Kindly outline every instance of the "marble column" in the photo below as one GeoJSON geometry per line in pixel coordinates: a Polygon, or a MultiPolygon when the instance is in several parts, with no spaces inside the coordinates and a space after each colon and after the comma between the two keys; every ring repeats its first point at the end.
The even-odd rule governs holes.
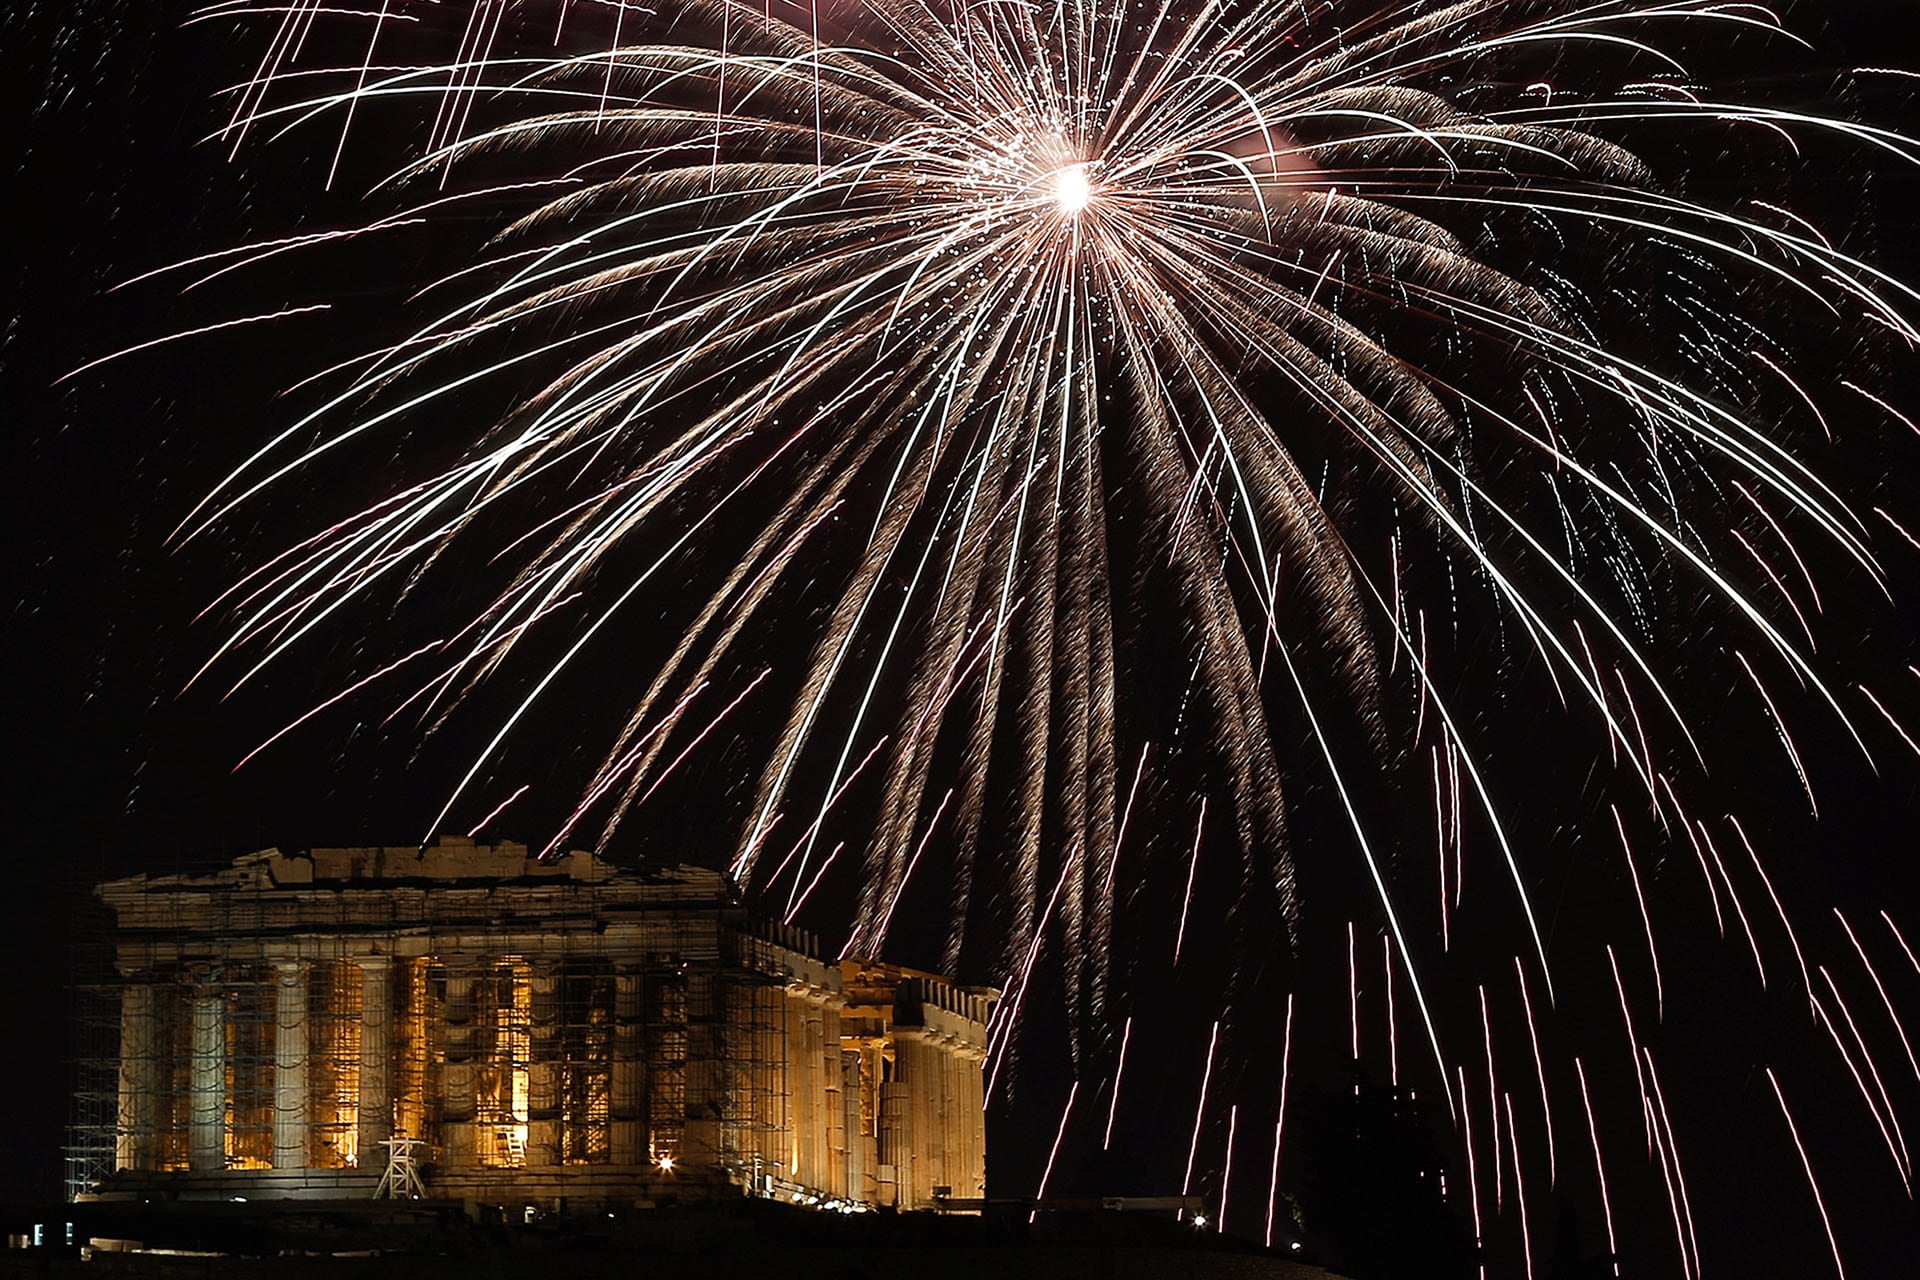
{"type": "Polygon", "coordinates": [[[755,1103],[764,1105],[758,1116],[763,1122],[750,1134],[765,1167],[761,1172],[792,1181],[798,1181],[793,1064],[795,1059],[794,1033],[799,1022],[793,1012],[794,996],[783,986],[769,986],[756,992],[759,1009],[753,1034],[757,1038],[745,1060],[765,1065],[764,1076],[744,1073],[748,1086],[765,1092],[755,1103]]]}
{"type": "Polygon", "coordinates": [[[970,1174],[972,1127],[970,1109],[969,1079],[972,1069],[971,1046],[962,1038],[956,1037],[952,1046],[951,1084],[952,1114],[948,1150],[948,1182],[955,1198],[970,1198],[977,1195],[970,1174]]]}
{"type": "Polygon", "coordinates": [[[637,967],[622,965],[616,967],[613,1041],[610,1086],[611,1116],[610,1159],[613,1164],[630,1166],[644,1163],[648,1157],[647,1137],[644,990],[642,974],[637,967]]]}
{"type": "Polygon", "coordinates": [[[985,1087],[984,1069],[986,1058],[984,1049],[977,1045],[969,1045],[963,1059],[960,1121],[966,1134],[964,1163],[962,1177],[967,1189],[964,1194],[969,1197],[982,1197],[986,1196],[985,1087]]]}
{"type": "Polygon", "coordinates": [[[448,1169],[466,1169],[475,1166],[475,1128],[477,1069],[477,1030],[474,986],[477,966],[472,960],[460,959],[445,962],[445,996],[443,1005],[445,1062],[442,1078],[442,1144],[441,1161],[448,1169]]]}
{"type": "Polygon", "coordinates": [[[844,1138],[845,1196],[862,1203],[872,1203],[876,1194],[872,1181],[877,1160],[874,1137],[863,1129],[861,1079],[862,1052],[856,1049],[841,1051],[841,1084],[842,1130],[844,1138]]]}
{"type": "Polygon", "coordinates": [[[848,1172],[847,1114],[844,1097],[844,1079],[840,1016],[843,1000],[836,994],[828,994],[821,1005],[822,1023],[819,1062],[823,1085],[823,1104],[825,1109],[824,1156],[826,1189],[831,1196],[845,1198],[852,1194],[848,1172]]]}
{"type": "Polygon", "coordinates": [[[888,1115],[885,1090],[890,1086],[886,1077],[887,1068],[883,1051],[878,1041],[864,1041],[858,1055],[857,1071],[852,1078],[859,1095],[850,1111],[857,1121],[860,1138],[864,1179],[857,1187],[864,1189],[862,1198],[874,1204],[891,1203],[892,1172],[882,1175],[882,1165],[888,1163],[888,1115]]]}
{"type": "Polygon", "coordinates": [[[813,1186],[809,1145],[815,1110],[807,1066],[806,1041],[808,1006],[804,989],[796,985],[773,992],[780,1015],[775,1060],[779,1066],[776,1091],[785,1095],[784,1120],[778,1131],[784,1133],[781,1175],[804,1186],[813,1186]]]}
{"type": "Polygon", "coordinates": [[[273,1145],[273,1164],[276,1169],[304,1168],[307,1164],[308,1112],[308,999],[307,966],[301,961],[283,960],[274,963],[276,998],[273,1145]]]}
{"type": "Polygon", "coordinates": [[[384,1168],[388,1149],[380,1145],[392,1136],[394,1053],[392,992],[393,970],[390,958],[369,956],[357,959],[361,975],[361,1024],[359,1047],[359,1085],[357,1111],[357,1160],[360,1168],[384,1168]]]}
{"type": "Polygon", "coordinates": [[[714,976],[696,966],[684,976],[687,1024],[687,1056],[684,1071],[684,1123],[681,1164],[689,1170],[715,1169],[723,1155],[722,1117],[728,1100],[723,1096],[724,1081],[721,1069],[721,999],[714,976]]]}
{"type": "Polygon", "coordinates": [[[882,1086],[881,1163],[894,1166],[896,1204],[903,1209],[916,1208],[925,1198],[927,1182],[925,1175],[925,1150],[929,1126],[927,1102],[928,1068],[926,1034],[922,1028],[896,1026],[893,1030],[895,1069],[893,1082],[882,1086]]]}
{"type": "Polygon", "coordinates": [[[944,1054],[935,1034],[923,1031],[913,1042],[913,1078],[908,1082],[915,1112],[915,1142],[913,1148],[916,1164],[913,1186],[915,1205],[930,1202],[934,1185],[944,1185],[939,1178],[941,1139],[941,1060],[944,1054]]]}
{"type": "Polygon", "coordinates": [[[913,1134],[907,1086],[898,1079],[880,1084],[878,1091],[876,1199],[883,1206],[910,1207],[910,1189],[913,1166],[912,1149],[913,1134]]]}
{"type": "Polygon", "coordinates": [[[925,1060],[927,1072],[924,1091],[924,1102],[928,1124],[922,1151],[925,1161],[923,1194],[931,1201],[935,1187],[951,1187],[946,1172],[946,1154],[948,1142],[950,1037],[935,1032],[925,1040],[925,1060]]]}
{"type": "Polygon", "coordinates": [[[218,976],[204,973],[195,984],[192,998],[190,1102],[189,1111],[189,1168],[195,1172],[218,1171],[225,1168],[224,1120],[226,1093],[225,994],[218,976]]]}
{"type": "Polygon", "coordinates": [[[827,1090],[824,1053],[824,993],[816,989],[806,991],[800,1011],[804,1018],[799,1089],[805,1101],[803,1137],[800,1152],[801,1181],[817,1192],[832,1194],[827,1155],[831,1112],[827,1090]]]}
{"type": "Polygon", "coordinates": [[[552,1167],[563,1163],[563,1126],[566,1121],[561,1100],[560,1023],[561,971],[557,962],[536,960],[531,963],[529,1011],[528,1132],[526,1161],[529,1167],[552,1167]]]}
{"type": "Polygon", "coordinates": [[[160,1015],[156,990],[146,972],[122,973],[115,1169],[120,1170],[148,1170],[155,1167],[160,1075],[160,1015]]]}
{"type": "Polygon", "coordinates": [[[955,1045],[952,1035],[940,1034],[931,1040],[933,1077],[931,1082],[930,1107],[934,1117],[933,1131],[928,1144],[929,1163],[928,1176],[929,1188],[946,1187],[951,1195],[957,1179],[952,1174],[958,1163],[952,1159],[956,1134],[955,1117],[956,1112],[955,1045]]]}
{"type": "Polygon", "coordinates": [[[945,1182],[956,1199],[974,1196],[968,1177],[968,1145],[971,1133],[967,1108],[967,1074],[970,1069],[969,1046],[956,1034],[950,1038],[948,1049],[948,1127],[947,1132],[945,1182]]]}

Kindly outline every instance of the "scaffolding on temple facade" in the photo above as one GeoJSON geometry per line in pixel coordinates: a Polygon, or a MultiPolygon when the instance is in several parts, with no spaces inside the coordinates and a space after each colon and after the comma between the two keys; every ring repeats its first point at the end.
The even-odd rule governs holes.
{"type": "Polygon", "coordinates": [[[417,1184],[430,1196],[545,1207],[634,1205],[731,1194],[777,1196],[812,1205],[926,1207],[985,1195],[979,1075],[991,994],[877,962],[827,962],[811,934],[754,915],[724,876],[693,868],[623,871],[581,852],[540,864],[523,847],[448,840],[426,849],[269,850],[216,866],[99,885],[101,945],[74,982],[77,1093],[68,1172],[73,1197],[371,1198],[405,1142],[417,1184]]]}

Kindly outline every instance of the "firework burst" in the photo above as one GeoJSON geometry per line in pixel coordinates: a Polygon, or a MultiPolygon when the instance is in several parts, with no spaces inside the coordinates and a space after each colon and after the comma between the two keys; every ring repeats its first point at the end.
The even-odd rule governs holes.
{"type": "MultiPolygon", "coordinates": [[[[755,779],[734,798],[730,870],[796,914],[825,880],[848,887],[847,949],[878,951],[910,888],[947,905],[946,964],[982,956],[1011,990],[995,1034],[1003,1058],[1049,937],[1076,1029],[1111,1047],[1123,902],[1142,886],[1181,887],[1176,964],[1200,884],[1252,930],[1300,915],[1284,782],[1311,773],[1357,849],[1383,931],[1444,1095],[1493,1145],[1471,1198],[1524,1196],[1515,1108],[1550,1095],[1529,991],[1555,1001],[1536,892],[1460,690],[1484,661],[1461,619],[1500,618],[1502,659],[1582,712],[1666,839],[1697,859],[1721,924],[1781,904],[1735,826],[1694,821],[1680,800],[1709,750],[1655,636],[1671,602],[1726,618],[1730,669],[1758,696],[1810,801],[1815,794],[1774,687],[1784,677],[1865,749],[1863,710],[1895,715],[1814,659],[1821,563],[1879,582],[1873,528],[1801,455],[1838,396],[1896,417],[1884,399],[1795,360],[1808,319],[1912,345],[1914,293],[1751,185],[1732,195],[1684,166],[1688,137],[1710,137],[1741,176],[1819,146],[1911,162],[1920,148],[1891,130],[1716,93],[1688,72],[1687,54],[1723,37],[1797,44],[1766,9],[1698,0],[1226,3],[685,3],[646,13],[619,3],[391,0],[357,11],[234,0],[208,12],[265,25],[264,61],[235,92],[225,141],[292,131],[325,139],[330,184],[375,122],[412,124],[418,150],[369,197],[390,205],[365,226],[246,246],[186,265],[204,275],[485,210],[496,231],[481,255],[422,289],[414,331],[334,371],[325,400],[232,473],[184,526],[201,531],[369,437],[485,412],[462,455],[268,561],[222,600],[234,625],[215,658],[252,675],[368,601],[417,600],[437,575],[486,564],[498,588],[436,641],[372,674],[433,722],[490,680],[515,689],[438,818],[497,813],[526,790],[497,771],[516,729],[659,600],[673,603],[670,640],[649,639],[600,760],[546,846],[609,841],[704,755],[750,743],[755,779]],[[1535,1081],[1498,1091],[1493,1028],[1447,1045],[1425,978],[1462,903],[1467,835],[1479,833],[1510,893],[1535,1081]],[[1431,785],[1432,820],[1386,821],[1381,777],[1431,785]],[[1405,847],[1419,829],[1437,830],[1438,913],[1405,847]]],[[[1623,978],[1619,997],[1648,1128],[1690,1270],[1698,1264],[1675,1137],[1623,978]]],[[[1612,817],[1657,1000],[1664,998],[1641,853],[1618,807],[1612,817]]],[[[1551,1114],[1529,1174],[1554,1173],[1551,1114]]]]}

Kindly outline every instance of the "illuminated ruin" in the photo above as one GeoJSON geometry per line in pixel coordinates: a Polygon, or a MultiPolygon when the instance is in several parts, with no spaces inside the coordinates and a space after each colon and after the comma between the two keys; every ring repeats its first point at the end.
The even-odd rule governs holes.
{"type": "Polygon", "coordinates": [[[581,852],[541,865],[519,846],[445,839],[436,847],[262,851],[212,873],[132,877],[96,890],[114,916],[118,1065],[90,1195],[183,1198],[343,1198],[375,1195],[397,1141],[430,1196],[511,1205],[613,1208],[724,1195],[764,1195],[825,1207],[965,1208],[985,1195],[982,1061],[992,992],[871,960],[824,961],[813,936],[752,914],[722,875],[697,869],[627,872],[581,852]]]}

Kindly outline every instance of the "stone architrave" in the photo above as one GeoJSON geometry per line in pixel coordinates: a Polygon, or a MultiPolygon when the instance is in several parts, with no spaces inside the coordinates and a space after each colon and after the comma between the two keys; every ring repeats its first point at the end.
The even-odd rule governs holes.
{"type": "Polygon", "coordinates": [[[984,1073],[986,1058],[984,1049],[976,1045],[969,1045],[963,1054],[961,1078],[962,1085],[960,1119],[963,1134],[961,1183],[966,1189],[956,1186],[955,1195],[977,1198],[986,1196],[984,1073]]]}

